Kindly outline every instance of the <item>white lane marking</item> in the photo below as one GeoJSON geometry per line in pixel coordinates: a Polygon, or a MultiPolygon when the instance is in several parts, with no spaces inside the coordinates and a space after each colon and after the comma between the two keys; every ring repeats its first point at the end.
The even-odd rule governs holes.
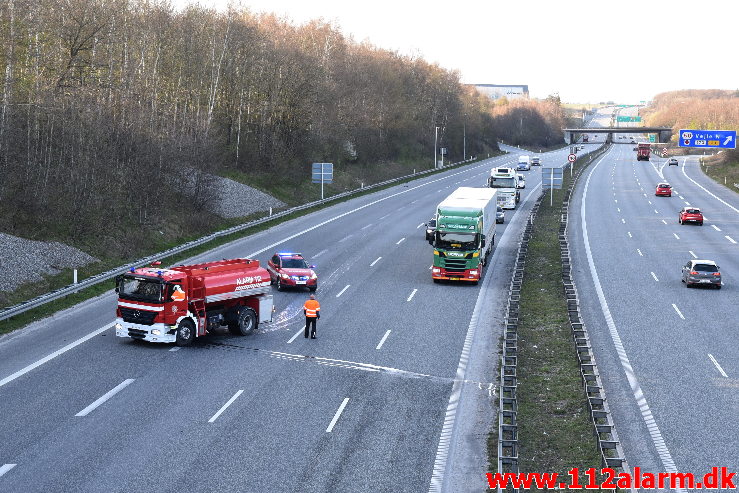
{"type": "Polygon", "coordinates": [[[667,224],[666,220],[662,219],[664,220],[660,220],[666,225],[667,224]]]}
{"type": "MultiPolygon", "coordinates": [[[[317,258],[319,257],[328,251],[328,249],[324,249],[317,253],[312,256],[311,258],[317,258]]],[[[366,226],[367,227],[370,225],[366,226]]],[[[363,227],[362,229],[364,229],[363,227]]]]}
{"type": "Polygon", "coordinates": [[[687,161],[687,157],[683,162],[683,167],[682,172],[686,177],[700,188],[710,195],[716,199],[736,212],[739,213],[739,209],[736,208],[726,202],[709,191],[687,175],[685,171],[685,162],[687,161]]]}
{"type": "Polygon", "coordinates": [[[350,284],[347,284],[336,296],[337,298],[341,296],[350,286],[350,284]]]}
{"type": "Polygon", "coordinates": [[[372,226],[372,223],[370,223],[361,228],[361,230],[367,229],[368,228],[372,226]]]}
{"type": "Polygon", "coordinates": [[[659,280],[655,274],[654,272],[650,272],[650,273],[654,279],[655,281],[659,282],[659,280]]]}
{"type": "Polygon", "coordinates": [[[417,199],[410,202],[411,205],[417,202],[419,200],[417,199]]]}
{"type": "Polygon", "coordinates": [[[175,352],[181,349],[181,347],[177,346],[176,346],[172,348],[168,351],[171,352],[175,352]]]}
{"type": "Polygon", "coordinates": [[[624,225],[626,221],[625,220],[625,219],[622,218],[621,220],[624,225]]]}
{"type": "MultiPolygon", "coordinates": [[[[722,230],[715,225],[712,225],[712,226],[716,231],[720,231],[722,230]]],[[[704,215],[704,220],[706,219],[704,215]]]]}
{"type": "Polygon", "coordinates": [[[677,234],[673,233],[673,236],[677,239],[679,240],[680,238],[677,234]]]}
{"type": "Polygon", "coordinates": [[[410,295],[407,299],[407,300],[409,303],[414,296],[418,290],[414,288],[410,295]]]}
{"type": "Polygon", "coordinates": [[[682,200],[684,200],[684,197],[679,195],[679,198],[682,200]]]}
{"type": "Polygon", "coordinates": [[[621,212],[620,208],[617,207],[617,212],[621,213],[619,212],[621,212]]]}
{"type": "Polygon", "coordinates": [[[430,266],[429,265],[429,270],[431,270],[433,266],[434,265],[430,266]]]}
{"type": "Polygon", "coordinates": [[[649,204],[652,205],[651,201],[648,201],[649,204]]]}
{"type": "Polygon", "coordinates": [[[390,334],[391,332],[391,330],[387,330],[377,346],[376,349],[377,350],[381,349],[382,346],[390,334]]]}
{"type": "Polygon", "coordinates": [[[374,261],[370,264],[370,267],[374,266],[382,257],[381,256],[379,257],[374,261]]]}
{"type": "Polygon", "coordinates": [[[381,220],[380,221],[382,220],[391,214],[392,213],[387,213],[389,214],[384,215],[377,220],[381,220]]]}
{"type": "Polygon", "coordinates": [[[647,197],[646,193],[643,194],[645,198],[647,197]]]}
{"type": "Polygon", "coordinates": [[[614,202],[617,203],[618,203],[618,200],[614,199],[614,202]]]}
{"type": "Polygon", "coordinates": [[[654,209],[655,214],[659,214],[658,210],[654,209]]]}
{"type": "Polygon", "coordinates": [[[346,241],[352,237],[353,235],[354,234],[349,234],[337,242],[340,243],[346,241]]]}
{"type": "Polygon", "coordinates": [[[440,189],[436,192],[439,193],[437,192],[441,192],[445,189],[441,188],[443,189],[440,189]]]}
{"type": "Polygon", "coordinates": [[[406,237],[402,238],[397,242],[396,241],[396,245],[398,245],[403,242],[406,238],[404,238],[406,237]]]}
{"type": "Polygon", "coordinates": [[[685,204],[688,206],[692,205],[687,201],[685,201],[685,204]]]}
{"type": "Polygon", "coordinates": [[[735,244],[738,242],[734,240],[734,239],[727,235],[727,236],[724,237],[729,240],[731,243],[735,244]]]}
{"type": "Polygon", "coordinates": [[[212,423],[234,402],[244,391],[243,389],[238,391],[215,413],[208,421],[208,423],[212,423]]]}
{"type": "Polygon", "coordinates": [[[91,412],[111,398],[116,394],[135,381],[135,379],[126,379],[121,383],[88,406],[74,416],[80,417],[87,416],[91,412]]]}
{"type": "Polygon", "coordinates": [[[685,320],[685,318],[677,306],[673,302],[672,306],[677,313],[680,317],[681,319],[685,320]]]}
{"type": "Polygon", "coordinates": [[[640,249],[637,249],[638,254],[641,256],[643,256],[643,255],[640,249]]]}
{"type": "Polygon", "coordinates": [[[342,403],[339,407],[337,411],[325,432],[329,433],[332,432],[333,429],[335,425],[347,404],[350,399],[348,397],[344,399],[342,403]]]}
{"type": "MultiPolygon", "coordinates": [[[[676,466],[663,438],[632,367],[609,308],[595,267],[589,240],[585,215],[589,184],[593,173],[606,156],[602,156],[589,172],[584,188],[580,214],[583,239],[591,275],[602,310],[612,339],[633,394],[665,470],[669,472],[677,472],[676,466]]],[[[685,488],[676,490],[684,492],[685,488]]]]}
{"type": "Polygon", "coordinates": [[[303,334],[305,330],[305,326],[299,330],[296,334],[292,336],[290,340],[289,339],[288,344],[292,343],[302,332],[303,334]]]}
{"type": "Polygon", "coordinates": [[[714,357],[714,356],[709,353],[708,352],[708,356],[710,360],[711,360],[723,377],[728,378],[728,376],[726,373],[714,357]]]}
{"type": "Polygon", "coordinates": [[[689,252],[693,258],[698,258],[696,254],[692,251],[689,251],[689,252]]]}
{"type": "Polygon", "coordinates": [[[419,229],[420,227],[425,225],[425,223],[420,223],[417,227],[416,229],[419,229]]]}
{"type": "Polygon", "coordinates": [[[11,464],[7,463],[9,464],[3,464],[0,468],[0,477],[1,477],[15,467],[18,464],[11,464]]]}
{"type": "Polygon", "coordinates": [[[0,387],[5,385],[34,369],[55,358],[107,330],[114,326],[115,321],[73,342],[37,361],[12,374],[11,375],[0,380],[0,387]]]}
{"type": "Polygon", "coordinates": [[[632,232],[627,232],[628,235],[631,239],[633,237],[631,233],[632,232]]]}

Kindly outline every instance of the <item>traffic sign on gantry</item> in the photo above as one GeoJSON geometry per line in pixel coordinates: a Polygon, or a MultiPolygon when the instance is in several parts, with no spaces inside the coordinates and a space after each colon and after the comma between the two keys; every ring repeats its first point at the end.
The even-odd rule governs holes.
{"type": "Polygon", "coordinates": [[[736,130],[704,130],[682,129],[679,131],[678,144],[681,147],[716,148],[725,148],[736,149],[736,130]]]}

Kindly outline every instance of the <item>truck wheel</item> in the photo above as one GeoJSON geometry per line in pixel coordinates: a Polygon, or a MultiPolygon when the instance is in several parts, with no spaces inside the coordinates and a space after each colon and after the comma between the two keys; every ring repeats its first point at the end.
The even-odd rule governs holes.
{"type": "Polygon", "coordinates": [[[185,319],[180,322],[177,328],[176,335],[176,342],[177,346],[186,346],[192,343],[195,336],[195,326],[193,322],[189,319],[185,319]]]}
{"type": "Polygon", "coordinates": [[[244,307],[239,313],[237,323],[229,326],[230,331],[237,335],[247,335],[253,332],[257,327],[257,317],[255,312],[252,308],[244,307]]]}

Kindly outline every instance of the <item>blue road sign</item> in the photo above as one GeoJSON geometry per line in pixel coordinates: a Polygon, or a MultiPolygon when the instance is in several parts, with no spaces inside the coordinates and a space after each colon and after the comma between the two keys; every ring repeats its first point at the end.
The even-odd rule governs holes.
{"type": "Polygon", "coordinates": [[[312,183],[323,183],[328,184],[332,183],[333,175],[333,163],[312,163],[312,183]]]}
{"type": "Polygon", "coordinates": [[[680,147],[717,148],[725,148],[736,149],[736,130],[703,130],[681,129],[679,133],[678,143],[680,147]]]}

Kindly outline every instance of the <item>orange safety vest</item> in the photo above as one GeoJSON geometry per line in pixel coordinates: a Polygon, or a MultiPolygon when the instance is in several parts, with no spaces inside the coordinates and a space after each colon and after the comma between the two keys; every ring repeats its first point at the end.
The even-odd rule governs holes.
{"type": "Polygon", "coordinates": [[[314,318],[317,317],[317,312],[320,311],[320,305],[318,301],[309,299],[305,302],[304,307],[306,317],[314,318]]]}
{"type": "Polygon", "coordinates": [[[185,293],[180,291],[179,291],[174,290],[171,296],[173,301],[181,301],[185,300],[185,293]]]}

